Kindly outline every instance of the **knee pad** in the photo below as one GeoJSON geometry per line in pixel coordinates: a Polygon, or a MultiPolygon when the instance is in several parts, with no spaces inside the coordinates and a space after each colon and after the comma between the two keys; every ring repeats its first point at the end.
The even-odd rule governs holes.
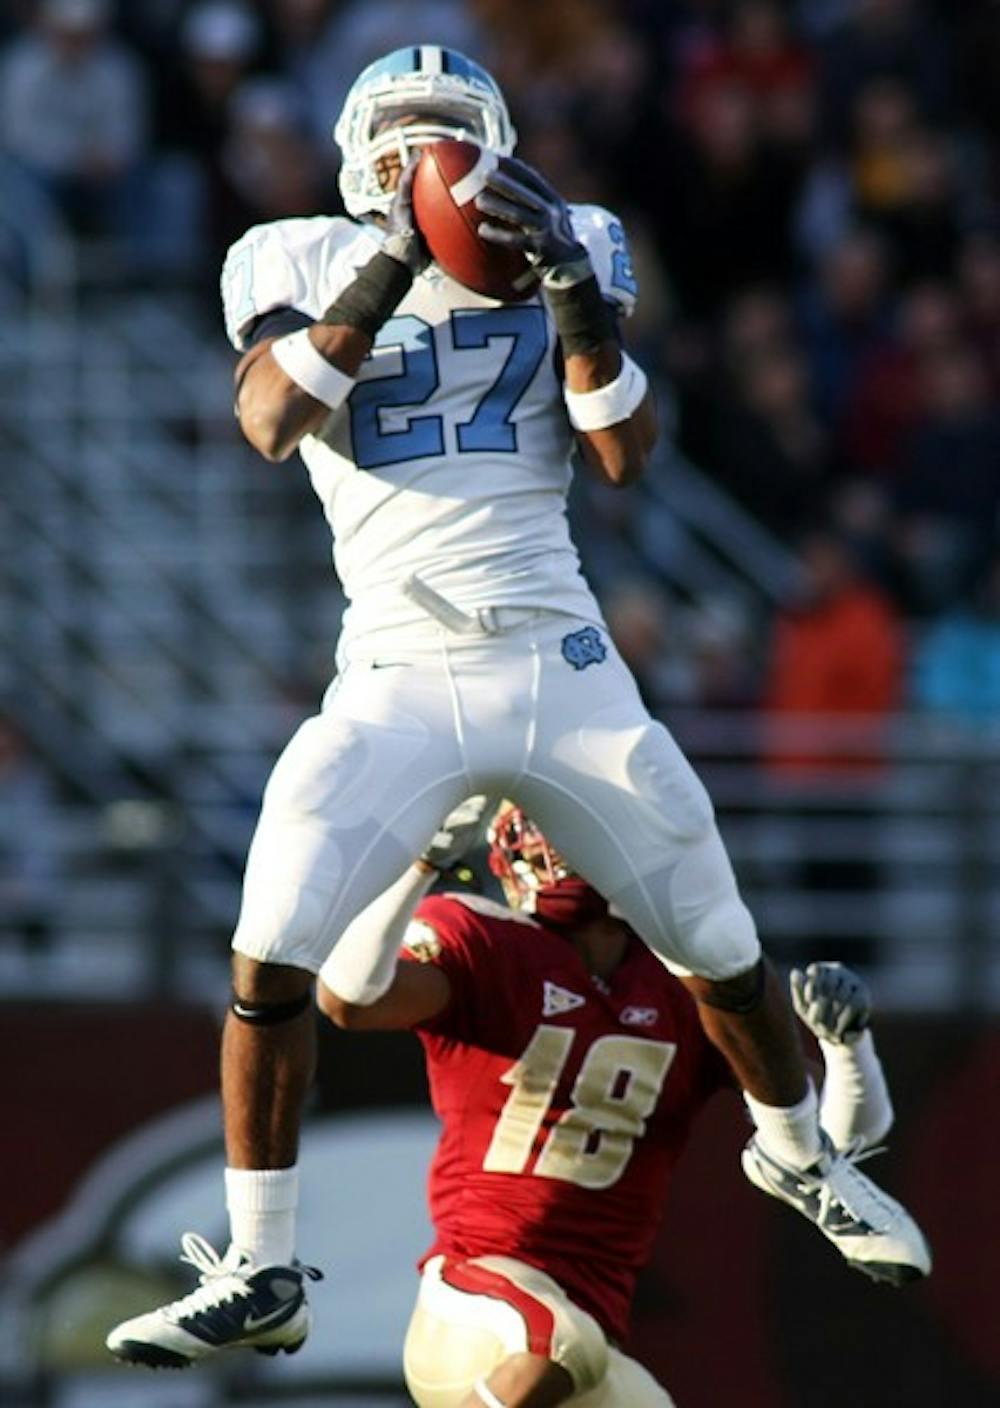
{"type": "Polygon", "coordinates": [[[230,1011],[240,1020],[254,1026],[272,1026],[292,1020],[301,1015],[310,1005],[312,998],[311,991],[307,990],[298,997],[284,1002],[256,1002],[244,1001],[234,992],[230,1005],[230,1011]]]}

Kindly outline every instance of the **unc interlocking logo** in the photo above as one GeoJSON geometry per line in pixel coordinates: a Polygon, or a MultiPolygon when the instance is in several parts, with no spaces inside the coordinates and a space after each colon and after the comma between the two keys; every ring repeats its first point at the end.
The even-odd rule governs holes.
{"type": "Polygon", "coordinates": [[[591,664],[604,662],[607,654],[607,648],[599,631],[594,626],[587,626],[564,637],[561,648],[563,657],[575,670],[582,670],[591,664]]]}

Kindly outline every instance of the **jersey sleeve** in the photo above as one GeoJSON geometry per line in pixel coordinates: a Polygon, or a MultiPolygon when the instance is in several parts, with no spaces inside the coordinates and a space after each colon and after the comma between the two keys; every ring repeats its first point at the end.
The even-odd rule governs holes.
{"type": "Polygon", "coordinates": [[[223,266],[221,289],[227,335],[237,351],[247,350],[246,334],[259,318],[277,309],[292,308],[314,319],[317,305],[323,306],[322,297],[331,221],[322,217],[279,221],[253,227],[230,248],[223,266]]]}
{"type": "Polygon", "coordinates": [[[493,947],[488,924],[459,901],[445,894],[429,896],[418,906],[404,936],[401,954],[403,961],[433,963],[445,973],[450,983],[450,997],[447,1006],[431,1020],[416,1027],[418,1032],[464,1040],[475,1026],[478,995],[483,989],[485,971],[491,966],[493,947]]]}
{"type": "Polygon", "coordinates": [[[633,313],[638,293],[638,288],[625,231],[617,217],[605,208],[595,205],[571,205],[570,210],[574,231],[589,253],[602,293],[621,316],[628,317],[633,313]]]}

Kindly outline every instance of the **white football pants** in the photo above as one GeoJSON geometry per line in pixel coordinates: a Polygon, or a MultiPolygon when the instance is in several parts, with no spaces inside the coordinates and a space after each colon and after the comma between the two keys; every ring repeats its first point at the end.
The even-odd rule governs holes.
{"type": "MultiPolygon", "coordinates": [[[[517,801],[572,867],[592,883],[674,971],[725,980],[752,967],[761,952],[752,919],[741,900],[705,789],[665,728],[652,720],[605,629],[553,612],[499,607],[485,614],[482,634],[457,635],[430,621],[426,629],[354,640],[319,714],[299,727],[271,773],[249,854],[234,949],[253,958],[317,971],[352,919],[395,880],[426,847],[444,816],[468,794],[497,793],[517,801]]],[[[360,970],[348,1000],[376,1000],[360,970]]]]}
{"type": "Polygon", "coordinates": [[[529,1351],[551,1359],[569,1373],[577,1390],[567,1402],[578,1408],[675,1408],[669,1395],[639,1363],[610,1345],[596,1321],[569,1299],[560,1286],[543,1272],[513,1258],[488,1256],[457,1262],[438,1255],[426,1264],[404,1347],[404,1370],[408,1391],[419,1408],[459,1408],[478,1381],[487,1380],[494,1369],[511,1354],[529,1351]]]}

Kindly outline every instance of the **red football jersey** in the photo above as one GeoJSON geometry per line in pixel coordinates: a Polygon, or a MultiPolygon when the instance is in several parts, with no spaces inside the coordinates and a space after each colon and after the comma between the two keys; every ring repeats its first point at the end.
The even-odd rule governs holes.
{"type": "Polygon", "coordinates": [[[682,1149],[692,1118],[711,1093],[730,1082],[727,1067],[702,1032],[693,1000],[641,941],[632,935],[622,962],[606,983],[591,976],[569,940],[487,900],[443,894],[423,901],[407,940],[407,958],[438,963],[450,980],[452,997],[446,1010],[417,1030],[426,1052],[432,1102],[444,1128],[429,1174],[429,1197],[437,1241],[425,1256],[514,1256],[547,1272],[618,1341],[625,1339],[637,1272],[647,1260],[662,1212],[669,1175],[682,1149]]]}

